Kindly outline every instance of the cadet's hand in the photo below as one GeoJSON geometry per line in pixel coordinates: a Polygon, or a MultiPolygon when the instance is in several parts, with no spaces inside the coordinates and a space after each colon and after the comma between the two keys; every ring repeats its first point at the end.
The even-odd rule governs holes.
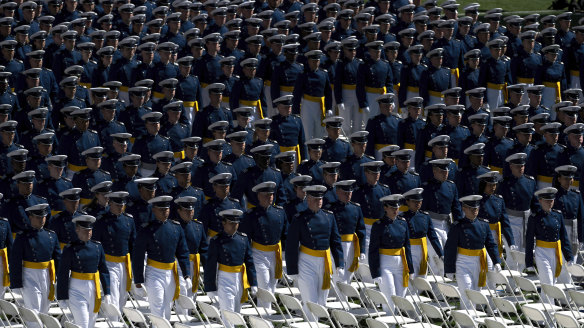
{"type": "Polygon", "coordinates": [[[325,116],[325,117],[329,117],[334,116],[333,111],[331,110],[327,110],[325,116]]]}
{"type": "Polygon", "coordinates": [[[345,271],[344,268],[339,267],[338,269],[337,267],[337,275],[340,277],[344,276],[345,271]]]}
{"type": "Polygon", "coordinates": [[[511,245],[509,248],[514,251],[518,250],[518,246],[515,245],[511,245]]]}
{"type": "Polygon", "coordinates": [[[496,263],[494,267],[495,271],[496,272],[501,272],[502,270],[501,266],[498,262],[497,265],[496,263]]]}
{"type": "Polygon", "coordinates": [[[359,261],[361,262],[365,262],[367,259],[366,255],[365,253],[361,253],[359,257],[359,261]]]}
{"type": "Polygon", "coordinates": [[[373,279],[374,281],[377,285],[381,285],[382,280],[381,277],[378,277],[373,279]]]}
{"type": "Polygon", "coordinates": [[[344,103],[341,103],[337,104],[337,109],[339,112],[340,115],[342,111],[343,112],[345,109],[344,103]]]}
{"type": "Polygon", "coordinates": [[[251,286],[250,291],[251,296],[254,297],[257,295],[258,287],[256,286],[251,286]]]}
{"type": "Polygon", "coordinates": [[[143,284],[135,284],[135,286],[134,293],[136,297],[142,298],[146,297],[146,292],[142,285],[143,284]]]}
{"type": "Polygon", "coordinates": [[[216,302],[217,298],[217,293],[214,291],[210,291],[212,292],[207,292],[207,295],[213,303],[216,302]]]}
{"type": "Polygon", "coordinates": [[[534,267],[532,266],[528,267],[524,270],[530,272],[534,272],[536,271],[534,267]]]}
{"type": "Polygon", "coordinates": [[[186,277],[188,278],[185,278],[186,288],[187,290],[191,290],[193,286],[193,283],[190,277],[186,277]]]}
{"type": "Polygon", "coordinates": [[[454,280],[455,276],[455,274],[453,273],[446,273],[446,277],[451,280],[454,280]]]}
{"type": "Polygon", "coordinates": [[[366,114],[370,113],[370,109],[367,105],[367,107],[362,108],[361,107],[360,112],[366,114]]]}
{"type": "Polygon", "coordinates": [[[113,302],[111,297],[112,296],[108,294],[104,296],[104,302],[107,304],[113,304],[113,302]]]}
{"type": "Polygon", "coordinates": [[[64,310],[65,310],[69,308],[67,300],[59,300],[58,303],[60,308],[64,310]]]}
{"type": "Polygon", "coordinates": [[[567,264],[567,266],[572,266],[574,264],[573,261],[568,261],[567,264]]]}

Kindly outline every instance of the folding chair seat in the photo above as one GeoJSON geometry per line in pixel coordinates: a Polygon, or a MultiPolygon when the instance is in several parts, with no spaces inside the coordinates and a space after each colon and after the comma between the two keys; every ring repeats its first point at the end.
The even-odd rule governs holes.
{"type": "Polygon", "coordinates": [[[376,290],[370,289],[366,289],[365,292],[366,295],[373,304],[378,314],[377,320],[381,322],[385,323],[389,325],[395,325],[397,324],[402,325],[415,322],[415,320],[395,313],[389,303],[385,295],[381,292],[376,290]],[[377,307],[381,307],[389,309],[389,313],[382,311],[377,310],[377,307]]]}
{"type": "MultiPolygon", "coordinates": [[[[449,284],[441,283],[437,283],[437,286],[440,291],[445,297],[459,300],[461,305],[464,306],[464,304],[462,301],[462,297],[457,287],[449,284]]],[[[461,311],[466,313],[470,316],[474,318],[481,317],[486,317],[487,315],[485,312],[474,309],[459,308],[457,311],[461,312],[461,311]]]]}
{"type": "Polygon", "coordinates": [[[324,324],[320,323],[310,322],[300,302],[297,298],[284,294],[279,294],[280,299],[288,315],[292,317],[292,313],[301,313],[301,321],[290,323],[290,328],[329,328],[329,325],[324,324]]]}

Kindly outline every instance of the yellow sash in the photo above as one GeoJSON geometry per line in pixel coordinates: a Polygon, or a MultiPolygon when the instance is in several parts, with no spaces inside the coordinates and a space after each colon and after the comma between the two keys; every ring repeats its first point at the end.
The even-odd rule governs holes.
{"type": "Polygon", "coordinates": [[[413,245],[417,245],[421,246],[422,252],[421,260],[418,275],[427,275],[428,259],[427,238],[425,237],[421,237],[423,238],[410,239],[410,244],[413,245]]]}
{"type": "Polygon", "coordinates": [[[410,149],[415,150],[415,144],[405,143],[404,144],[404,149],[410,149]]]}
{"type": "Polygon", "coordinates": [[[291,92],[295,91],[294,90],[294,86],[282,86],[284,85],[280,86],[280,91],[291,92]]]}
{"type": "Polygon", "coordinates": [[[86,205],[90,203],[92,199],[86,198],[80,198],[80,204],[82,205],[86,205]]]}
{"type": "Polygon", "coordinates": [[[299,145],[294,145],[296,146],[279,146],[280,152],[293,151],[297,152],[296,153],[296,160],[297,164],[300,164],[301,162],[301,158],[299,145]]]}
{"type": "Polygon", "coordinates": [[[100,308],[101,302],[101,288],[99,276],[99,272],[91,273],[84,273],[74,272],[74,270],[71,274],[71,278],[73,278],[81,280],[86,280],[93,281],[95,285],[95,302],[93,311],[94,313],[98,313],[100,308]]]}
{"type": "Polygon", "coordinates": [[[57,215],[59,213],[63,211],[61,211],[55,210],[51,210],[51,216],[57,215]]]}
{"type": "Polygon", "coordinates": [[[342,84],[342,89],[351,90],[356,90],[356,85],[350,84],[342,84]]]}
{"type": "Polygon", "coordinates": [[[147,265],[148,265],[155,268],[163,270],[172,270],[174,275],[175,283],[175,291],[173,297],[173,301],[179,298],[180,292],[180,285],[179,281],[177,263],[176,261],[171,263],[164,263],[153,260],[149,258],[147,260],[147,265]]]}
{"type": "Polygon", "coordinates": [[[126,281],[127,279],[126,286],[126,291],[130,291],[131,289],[132,281],[133,277],[132,272],[132,267],[130,254],[129,253],[124,256],[115,256],[107,254],[105,255],[106,259],[106,261],[117,263],[125,263],[126,274],[127,276],[126,281]]]}
{"type": "Polygon", "coordinates": [[[364,223],[367,225],[372,225],[377,221],[380,219],[376,219],[364,217],[364,223]]]}
{"type": "Polygon", "coordinates": [[[242,284],[243,288],[242,295],[240,301],[242,303],[246,302],[248,299],[248,295],[246,291],[250,286],[247,276],[246,267],[245,262],[244,264],[237,266],[231,266],[220,264],[219,265],[219,270],[221,271],[235,273],[241,272],[242,276],[242,284]]]}
{"type": "Polygon", "coordinates": [[[561,98],[561,88],[560,83],[559,81],[555,82],[545,82],[544,80],[543,85],[546,87],[555,89],[555,94],[556,98],[555,102],[557,103],[562,101],[561,98]]]}
{"type": "Polygon", "coordinates": [[[212,229],[208,228],[207,230],[207,234],[209,237],[213,237],[218,234],[218,232],[212,229]]]}
{"type": "Polygon", "coordinates": [[[408,92],[417,93],[419,93],[419,87],[412,86],[408,86],[407,89],[408,92]]]}
{"type": "Polygon", "coordinates": [[[555,242],[549,242],[540,240],[536,240],[536,245],[537,247],[548,248],[553,248],[555,249],[556,261],[556,265],[554,277],[556,277],[556,278],[560,275],[562,268],[563,262],[563,258],[561,250],[561,242],[562,241],[558,240],[555,242]]]}
{"type": "Polygon", "coordinates": [[[275,279],[281,279],[283,270],[282,265],[282,249],[281,242],[276,243],[278,244],[270,245],[265,245],[252,241],[252,247],[261,251],[268,252],[275,252],[275,279]]]}
{"type": "Polygon", "coordinates": [[[330,279],[332,272],[332,262],[331,258],[330,249],[324,250],[314,250],[302,245],[300,247],[300,251],[311,256],[318,257],[322,257],[324,260],[324,265],[323,280],[322,289],[325,290],[330,289],[330,279]]]}
{"type": "Polygon", "coordinates": [[[360,253],[360,250],[359,239],[356,233],[352,233],[354,234],[345,234],[341,235],[341,240],[344,242],[351,242],[353,243],[354,251],[353,260],[348,270],[350,272],[355,272],[359,266],[359,262],[358,261],[360,253]]]}
{"type": "Polygon", "coordinates": [[[548,176],[538,175],[537,177],[537,181],[548,183],[552,183],[553,178],[548,176]]]}
{"type": "Polygon", "coordinates": [[[367,87],[366,85],[365,89],[367,93],[370,93],[383,94],[387,93],[386,89],[387,90],[385,86],[379,88],[373,87],[367,87]]]}
{"type": "Polygon", "coordinates": [[[437,91],[430,90],[428,91],[430,96],[438,98],[444,98],[444,96],[441,92],[437,91]]]}
{"type": "Polygon", "coordinates": [[[517,79],[519,83],[530,84],[534,84],[534,78],[528,78],[518,77],[517,79]]]}
{"type": "Polygon", "coordinates": [[[240,98],[240,104],[244,106],[257,107],[258,109],[259,115],[262,120],[264,117],[263,111],[261,105],[261,101],[259,100],[241,100],[240,98]]]}
{"type": "Polygon", "coordinates": [[[195,112],[198,112],[199,110],[198,102],[196,101],[184,101],[183,104],[183,106],[189,108],[193,108],[195,112]]]}
{"type": "Polygon", "coordinates": [[[4,268],[3,277],[3,286],[9,286],[10,284],[9,270],[8,259],[7,249],[6,247],[2,249],[0,249],[0,255],[2,258],[2,263],[4,268]]]}
{"type": "Polygon", "coordinates": [[[403,269],[403,287],[408,287],[409,283],[409,274],[410,274],[406,255],[405,248],[406,247],[401,247],[403,248],[389,249],[381,249],[379,250],[380,254],[391,256],[401,256],[403,269]]]}
{"type": "Polygon", "coordinates": [[[459,79],[460,73],[458,68],[451,68],[450,71],[451,75],[454,75],[455,77],[456,85],[458,85],[458,81],[459,79]]]}
{"type": "Polygon", "coordinates": [[[65,249],[64,248],[67,244],[68,243],[63,243],[61,242],[59,243],[60,245],[61,250],[65,249]]]}
{"type": "Polygon", "coordinates": [[[458,253],[463,255],[470,256],[480,256],[480,269],[479,280],[478,287],[484,287],[486,283],[487,265],[487,253],[485,248],[479,249],[466,249],[458,246],[458,253]]]}
{"type": "Polygon", "coordinates": [[[179,152],[174,152],[173,154],[174,158],[181,160],[184,159],[185,155],[184,157],[184,151],[177,151],[179,152]]]}
{"type": "Polygon", "coordinates": [[[487,88],[490,89],[495,90],[499,90],[503,92],[504,100],[506,101],[508,98],[508,94],[506,89],[506,85],[505,83],[501,84],[497,84],[489,82],[487,84],[487,88]]]}
{"type": "Polygon", "coordinates": [[[200,254],[198,253],[196,254],[189,254],[189,258],[192,263],[193,261],[193,267],[192,286],[192,292],[195,293],[197,292],[199,286],[200,268],[200,254]]]}
{"type": "Polygon", "coordinates": [[[433,154],[432,155],[432,151],[430,151],[426,150],[424,153],[425,157],[429,159],[431,159],[433,154]]]}
{"type": "Polygon", "coordinates": [[[120,87],[119,91],[124,92],[129,92],[129,87],[127,86],[120,86],[120,87]]]}
{"type": "Polygon", "coordinates": [[[153,94],[153,97],[157,99],[161,99],[164,98],[164,94],[159,92],[153,91],[152,96],[153,94]]]}
{"type": "Polygon", "coordinates": [[[271,81],[269,80],[264,80],[264,86],[271,86],[271,81]]]}
{"type": "Polygon", "coordinates": [[[48,300],[53,301],[55,294],[54,288],[56,280],[56,274],[54,260],[51,259],[50,261],[42,262],[35,262],[23,261],[23,267],[31,269],[48,269],[49,275],[49,283],[50,281],[48,300]]]}
{"type": "Polygon", "coordinates": [[[573,76],[579,77],[580,75],[579,71],[577,70],[570,70],[570,75],[573,76]]]}
{"type": "Polygon", "coordinates": [[[76,172],[82,171],[83,170],[87,168],[87,166],[80,166],[69,163],[68,164],[68,168],[73,171],[76,172]]]}
{"type": "Polygon", "coordinates": [[[80,85],[88,89],[92,88],[91,87],[91,83],[83,82],[79,82],[79,86],[80,85]]]}
{"type": "Polygon", "coordinates": [[[387,146],[389,146],[392,144],[375,144],[375,150],[378,151],[383,148],[387,146]]]}
{"type": "Polygon", "coordinates": [[[502,240],[501,223],[499,222],[493,224],[489,224],[491,230],[496,232],[497,239],[496,241],[498,245],[498,249],[500,257],[504,256],[503,255],[503,244],[502,240]]]}
{"type": "Polygon", "coordinates": [[[324,122],[323,124],[322,122],[324,119],[326,114],[325,107],[325,97],[320,97],[312,96],[304,93],[303,98],[309,101],[319,103],[321,111],[321,124],[323,126],[325,126],[324,122]]]}
{"type": "Polygon", "coordinates": [[[489,167],[492,171],[496,171],[501,174],[502,174],[503,170],[501,167],[493,166],[494,165],[489,165],[489,167]]]}

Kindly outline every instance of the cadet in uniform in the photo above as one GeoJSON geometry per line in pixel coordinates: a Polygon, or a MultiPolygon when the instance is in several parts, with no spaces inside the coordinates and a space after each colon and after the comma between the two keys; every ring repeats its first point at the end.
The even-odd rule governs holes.
{"type": "Polygon", "coordinates": [[[505,158],[508,152],[513,146],[513,140],[506,137],[511,124],[512,118],[508,116],[493,117],[493,136],[485,144],[485,154],[484,163],[492,169],[502,174],[505,162],[505,158]]]}
{"type": "Polygon", "coordinates": [[[232,182],[232,177],[231,173],[219,173],[209,179],[209,183],[212,185],[213,193],[201,210],[200,220],[203,224],[206,235],[208,240],[222,231],[221,220],[218,213],[224,210],[233,209],[242,210],[239,200],[229,197],[230,193],[230,186],[232,182]]]}
{"type": "Polygon", "coordinates": [[[109,273],[110,280],[111,302],[120,311],[124,307],[127,300],[127,293],[131,290],[133,273],[132,275],[131,255],[135,241],[136,235],[136,230],[134,221],[132,215],[125,212],[127,200],[129,193],[125,191],[110,192],[106,196],[109,200],[109,211],[102,213],[95,224],[92,239],[101,243],[105,253],[106,263],[109,273]]]}
{"type": "MultiPolygon", "coordinates": [[[[396,159],[396,170],[389,174],[381,177],[380,182],[389,186],[390,190],[394,193],[403,193],[414,188],[419,188],[421,185],[421,180],[419,174],[409,170],[411,157],[414,151],[410,149],[402,149],[393,152],[392,154],[396,159]]],[[[399,209],[403,211],[405,209],[401,208],[399,209]]]]}
{"type": "Polygon", "coordinates": [[[277,109],[278,114],[274,115],[272,118],[270,133],[270,138],[278,143],[281,152],[293,150],[296,152],[296,157],[297,165],[301,163],[303,159],[307,159],[308,157],[305,141],[304,129],[302,121],[298,115],[292,114],[293,95],[286,95],[273,100],[273,102],[277,109]]]}
{"type": "Polygon", "coordinates": [[[80,196],[81,190],[80,188],[71,188],[60,193],[59,195],[63,200],[64,206],[64,210],[56,215],[49,221],[48,228],[56,233],[62,250],[67,244],[71,244],[72,242],[77,240],[77,235],[75,232],[75,225],[73,222],[74,218],[85,213],[79,211],[80,196]]]}
{"type": "Polygon", "coordinates": [[[315,138],[307,141],[304,145],[309,149],[308,151],[309,157],[297,167],[297,173],[304,175],[309,175],[313,177],[314,184],[322,184],[324,179],[322,165],[326,163],[321,160],[322,150],[325,140],[319,138],[315,138]]]}
{"type": "Polygon", "coordinates": [[[373,157],[364,154],[367,146],[367,137],[370,132],[364,131],[359,131],[351,134],[350,139],[353,154],[347,157],[342,163],[340,169],[340,178],[344,180],[353,179],[357,180],[358,185],[364,184],[366,181],[363,169],[361,168],[361,164],[374,161],[373,157]]]}
{"type": "MultiPolygon", "coordinates": [[[[577,172],[577,167],[570,165],[563,165],[555,169],[556,175],[554,182],[554,186],[558,191],[555,196],[553,208],[562,212],[564,216],[564,224],[570,240],[572,250],[575,256],[573,259],[566,259],[569,261],[576,261],[577,257],[576,251],[579,251],[584,240],[584,232],[582,226],[584,217],[584,204],[579,189],[573,189],[574,176],[577,172]]],[[[564,281],[567,283],[570,281],[564,281]]]]}
{"type": "Polygon", "coordinates": [[[357,87],[356,92],[359,105],[359,110],[362,114],[363,123],[359,122],[353,122],[354,130],[362,129],[362,124],[367,122],[369,117],[376,117],[379,113],[379,107],[376,100],[378,96],[388,93],[393,93],[393,88],[394,80],[393,73],[390,63],[381,58],[383,41],[373,41],[364,45],[368,48],[368,55],[359,67],[357,74],[357,87]]]}
{"type": "Polygon", "coordinates": [[[366,126],[365,130],[369,132],[367,145],[366,154],[370,156],[374,156],[378,161],[382,157],[378,150],[389,145],[396,145],[398,142],[398,125],[401,120],[399,116],[394,113],[394,95],[390,93],[377,97],[376,101],[378,104],[379,110],[379,114],[369,119],[366,126]]]}
{"type": "Polygon", "coordinates": [[[366,250],[364,246],[366,229],[360,204],[351,201],[352,194],[355,187],[355,180],[345,180],[334,183],[334,187],[337,200],[326,204],[324,208],[334,213],[338,230],[342,240],[343,256],[346,269],[343,276],[336,276],[337,280],[349,284],[355,271],[358,269],[359,261],[366,261],[366,250]]]}
{"type": "Polygon", "coordinates": [[[102,300],[102,290],[105,297],[105,302],[112,304],[109,300],[110,288],[110,280],[104,251],[101,243],[91,240],[93,224],[96,220],[94,216],[80,215],[74,219],[76,237],[74,242],[69,245],[64,249],[59,264],[57,278],[57,298],[61,307],[65,309],[70,308],[74,318],[74,323],[83,328],[94,328],[102,300]]]}
{"type": "Polygon", "coordinates": [[[82,189],[81,198],[81,205],[88,205],[91,200],[92,196],[90,189],[97,184],[106,181],[112,181],[111,175],[108,172],[101,169],[101,160],[103,153],[103,147],[91,147],[80,154],[85,157],[85,163],[87,168],[78,172],[74,175],[72,180],[73,186],[82,189]]]}
{"type": "MultiPolygon", "coordinates": [[[[256,272],[258,287],[268,290],[272,293],[275,293],[277,281],[283,277],[282,258],[282,249],[281,240],[286,238],[288,225],[288,220],[285,212],[283,208],[277,205],[272,205],[274,200],[274,194],[276,190],[276,183],[271,181],[265,181],[253,187],[252,191],[258,194],[259,205],[247,212],[243,218],[240,231],[247,235],[251,244],[253,261],[256,272]]],[[[258,300],[258,306],[268,308],[272,305],[268,303],[258,300]]]]}
{"type": "Polygon", "coordinates": [[[76,109],[71,114],[75,121],[75,127],[70,131],[65,132],[61,137],[59,141],[59,148],[57,152],[59,154],[68,156],[68,167],[71,173],[78,172],[86,168],[85,163],[82,159],[81,153],[89,148],[96,147],[101,145],[99,137],[96,131],[88,129],[90,117],[91,108],[76,109]]]}
{"type": "Polygon", "coordinates": [[[241,303],[247,301],[248,297],[248,288],[252,287],[252,295],[257,290],[256,273],[250,241],[246,234],[237,231],[239,226],[240,218],[243,212],[237,209],[231,209],[227,210],[223,210],[218,214],[222,219],[222,230],[215,236],[211,238],[209,246],[207,261],[204,272],[204,283],[207,294],[212,300],[218,298],[220,309],[239,312],[241,308],[241,303]]]}
{"type": "Polygon", "coordinates": [[[456,185],[458,190],[458,194],[465,196],[472,194],[478,194],[479,182],[476,177],[489,171],[490,171],[488,167],[481,165],[483,164],[485,143],[475,143],[464,150],[464,154],[468,157],[467,164],[459,168],[456,177],[456,185]]]}
{"type": "MultiPolygon", "coordinates": [[[[556,280],[564,269],[564,261],[566,261],[568,266],[572,265],[573,254],[570,240],[566,229],[564,216],[560,210],[553,209],[555,196],[558,189],[551,187],[547,187],[538,190],[535,194],[541,206],[538,210],[531,214],[528,220],[526,233],[525,262],[528,269],[533,269],[534,262],[537,267],[539,276],[541,283],[555,285],[556,280]]],[[[550,302],[542,290],[541,297],[544,302],[550,302]]]]}
{"type": "Polygon", "coordinates": [[[189,253],[184,232],[179,223],[175,221],[169,220],[171,196],[158,196],[147,201],[151,206],[152,218],[144,228],[138,230],[132,256],[134,260],[132,264],[136,291],[144,296],[142,283],[147,290],[151,313],[170,320],[172,302],[178,299],[180,291],[178,269],[179,264],[188,289],[192,288],[192,282],[190,276],[189,253]],[[144,269],[145,261],[147,264],[146,273],[144,269]],[[145,259],[146,252],[148,256],[147,261],[145,259]]]}
{"type": "Polygon", "coordinates": [[[458,287],[461,292],[462,300],[467,308],[472,306],[465,292],[467,289],[478,290],[486,285],[487,265],[487,252],[495,266],[495,270],[500,273],[501,269],[498,249],[489,227],[488,222],[484,219],[478,217],[480,204],[482,196],[478,195],[470,195],[460,198],[464,215],[458,220],[454,222],[448,234],[448,238],[444,247],[445,259],[445,271],[448,278],[453,279],[455,272],[458,287]]]}
{"type": "Polygon", "coordinates": [[[56,267],[58,267],[61,256],[61,251],[56,234],[49,230],[44,229],[49,206],[47,203],[34,205],[25,209],[31,223],[30,229],[18,233],[13,245],[10,255],[10,285],[13,291],[20,290],[26,307],[39,313],[48,313],[51,301],[53,301],[55,296],[56,267]]]}
{"type": "MultiPolygon", "coordinates": [[[[30,223],[24,210],[29,207],[38,204],[47,203],[47,199],[33,194],[33,184],[35,177],[35,172],[31,170],[16,174],[12,177],[12,181],[16,181],[17,194],[13,195],[10,199],[6,199],[3,206],[0,209],[0,216],[9,220],[11,233],[15,234],[21,231],[26,230],[30,227],[30,223]]],[[[4,240],[1,237],[0,240],[4,240]]]]}
{"type": "Polygon", "coordinates": [[[420,96],[425,99],[424,104],[426,106],[442,103],[443,101],[443,96],[442,91],[449,89],[455,85],[452,85],[450,70],[448,68],[442,67],[443,49],[441,48],[435,48],[427,53],[425,57],[429,58],[430,65],[427,70],[423,71],[420,77],[420,96]]]}
{"type": "Polygon", "coordinates": [[[334,89],[334,94],[339,116],[343,117],[343,129],[348,133],[359,130],[362,119],[362,115],[359,111],[359,106],[356,95],[357,74],[359,67],[363,62],[363,60],[355,57],[359,40],[349,36],[341,41],[343,55],[337,63],[335,74],[334,89]],[[358,124],[353,123],[358,121],[358,124]]]}
{"type": "Polygon", "coordinates": [[[325,126],[327,135],[324,139],[325,141],[321,158],[324,162],[342,162],[353,152],[350,145],[345,138],[341,138],[340,136],[344,120],[341,116],[332,116],[324,119],[325,126]]]}
{"type": "Polygon", "coordinates": [[[414,273],[414,268],[411,251],[408,223],[404,218],[398,215],[400,204],[403,196],[399,194],[393,194],[381,198],[379,201],[383,204],[384,212],[384,217],[373,223],[368,251],[369,264],[372,277],[378,284],[382,293],[387,297],[389,309],[385,309],[393,312],[393,304],[392,295],[396,295],[401,297],[405,297],[410,278],[414,273]]]}
{"type": "Polygon", "coordinates": [[[333,213],[322,209],[322,198],[327,188],[321,185],[313,185],[304,188],[307,195],[307,209],[294,215],[289,226],[286,244],[286,254],[287,272],[297,283],[305,309],[309,301],[325,306],[330,287],[333,268],[331,256],[334,260],[338,276],[344,276],[344,264],[342,242],[333,213]]]}
{"type": "Polygon", "coordinates": [[[536,178],[538,188],[540,189],[551,186],[554,169],[562,164],[562,153],[565,151],[566,147],[558,143],[559,135],[559,129],[561,124],[557,122],[545,124],[541,129],[544,133],[545,142],[540,144],[531,152],[527,162],[526,173],[536,178]]]}

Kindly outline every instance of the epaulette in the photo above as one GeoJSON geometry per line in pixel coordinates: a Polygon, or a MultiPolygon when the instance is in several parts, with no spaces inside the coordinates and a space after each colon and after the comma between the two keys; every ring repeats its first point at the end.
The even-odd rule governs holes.
{"type": "Polygon", "coordinates": [[[52,72],[52,69],[46,68],[43,67],[44,70],[52,72]]]}
{"type": "Polygon", "coordinates": [[[296,114],[291,114],[291,116],[295,116],[296,117],[301,118],[300,115],[296,114]]]}
{"type": "Polygon", "coordinates": [[[227,198],[230,199],[232,201],[239,202],[239,200],[235,198],[229,197],[227,198]]]}
{"type": "Polygon", "coordinates": [[[16,61],[20,63],[23,63],[23,61],[19,59],[13,59],[16,61]]]}
{"type": "Polygon", "coordinates": [[[403,64],[401,61],[397,60],[394,62],[401,64],[403,64]]]}
{"type": "Polygon", "coordinates": [[[333,212],[325,209],[322,209],[323,212],[330,214],[335,214],[333,212]]]}
{"type": "Polygon", "coordinates": [[[400,216],[398,216],[397,219],[401,220],[406,221],[406,219],[404,217],[400,216]]]}
{"type": "Polygon", "coordinates": [[[21,149],[25,148],[24,147],[23,145],[14,143],[15,146],[21,149]]]}
{"type": "Polygon", "coordinates": [[[97,131],[89,129],[87,130],[89,131],[97,134],[97,131]]]}
{"type": "Polygon", "coordinates": [[[239,231],[236,231],[236,233],[245,237],[247,237],[247,234],[239,231]]]}
{"type": "Polygon", "coordinates": [[[422,66],[427,68],[427,65],[423,63],[419,64],[422,65],[422,66]]]}
{"type": "Polygon", "coordinates": [[[203,189],[199,187],[193,187],[194,189],[199,191],[203,191],[203,189]]]}
{"type": "Polygon", "coordinates": [[[276,168],[273,168],[273,170],[277,172],[281,172],[280,169],[276,168]]]}
{"type": "Polygon", "coordinates": [[[95,64],[96,64],[98,63],[94,60],[91,60],[89,61],[95,64]]]}
{"type": "Polygon", "coordinates": [[[570,189],[570,191],[572,191],[576,193],[580,193],[580,190],[578,189],[570,189]]]}
{"type": "Polygon", "coordinates": [[[489,223],[489,220],[485,218],[480,218],[478,219],[484,222],[489,223]]]}
{"type": "Polygon", "coordinates": [[[162,135],[159,134],[161,137],[167,140],[169,140],[169,137],[162,135]]]}
{"type": "Polygon", "coordinates": [[[493,196],[497,197],[502,199],[504,197],[502,195],[498,194],[493,194],[493,196]]]}
{"type": "Polygon", "coordinates": [[[11,90],[6,91],[10,94],[14,95],[15,97],[16,95],[16,93],[11,91],[11,90]]]}
{"type": "Polygon", "coordinates": [[[368,155],[363,155],[366,157],[370,159],[374,160],[376,159],[372,156],[368,155]]]}
{"type": "Polygon", "coordinates": [[[350,142],[346,139],[337,138],[337,140],[347,143],[348,143],[350,142]]]}
{"type": "Polygon", "coordinates": [[[454,184],[454,181],[450,180],[445,180],[445,182],[448,182],[454,184]]]}
{"type": "Polygon", "coordinates": [[[171,220],[169,221],[177,225],[179,225],[181,224],[177,221],[175,220],[171,220]]]}
{"type": "Polygon", "coordinates": [[[532,176],[524,174],[525,177],[532,180],[534,180],[536,179],[532,176]]]}
{"type": "Polygon", "coordinates": [[[62,178],[66,181],[71,182],[72,180],[67,177],[62,176],[62,178]]]}
{"type": "Polygon", "coordinates": [[[250,155],[248,154],[244,154],[242,156],[248,157],[248,158],[252,159],[254,158],[250,155]]]}
{"type": "Polygon", "coordinates": [[[96,244],[101,244],[101,242],[96,240],[91,239],[91,241],[95,243],[96,244]]]}
{"type": "Polygon", "coordinates": [[[197,220],[192,220],[193,223],[201,224],[202,226],[203,223],[201,221],[197,220]]]}
{"type": "Polygon", "coordinates": [[[275,205],[274,203],[273,207],[279,209],[283,209],[283,207],[279,205],[275,205]]]}
{"type": "Polygon", "coordinates": [[[328,73],[328,70],[326,69],[321,69],[323,72],[328,73]]]}
{"type": "Polygon", "coordinates": [[[563,65],[565,63],[561,62],[559,64],[563,65]]]}
{"type": "Polygon", "coordinates": [[[419,210],[419,212],[425,214],[425,215],[429,215],[429,212],[421,210],[419,210]]]}
{"type": "Polygon", "coordinates": [[[392,112],[391,115],[397,117],[397,118],[401,118],[401,116],[397,113],[392,112]]]}
{"type": "Polygon", "coordinates": [[[389,186],[385,184],[380,183],[378,182],[379,185],[383,187],[389,188],[389,186]]]}
{"type": "Polygon", "coordinates": [[[234,74],[231,76],[237,79],[240,79],[240,76],[235,74],[234,74]]]}
{"type": "Polygon", "coordinates": [[[557,209],[553,209],[551,210],[561,214],[562,212],[562,211],[557,209]]]}
{"type": "Polygon", "coordinates": [[[50,233],[56,234],[56,232],[52,230],[44,228],[44,230],[50,233]]]}
{"type": "Polygon", "coordinates": [[[419,176],[419,173],[418,173],[414,171],[409,171],[410,174],[417,176],[419,176]]]}
{"type": "Polygon", "coordinates": [[[46,200],[48,199],[42,196],[38,196],[38,195],[36,196],[44,200],[46,200]]]}
{"type": "Polygon", "coordinates": [[[133,218],[133,215],[129,213],[125,212],[124,214],[128,217],[133,218]]]}
{"type": "Polygon", "coordinates": [[[117,123],[123,126],[124,126],[126,125],[122,122],[120,122],[118,121],[117,123]]]}
{"type": "Polygon", "coordinates": [[[355,206],[359,206],[360,208],[361,205],[359,203],[351,201],[349,201],[349,203],[355,205],[355,206]]]}
{"type": "Polygon", "coordinates": [[[9,220],[5,217],[0,217],[0,220],[4,221],[8,221],[9,220]]]}
{"type": "Polygon", "coordinates": [[[233,166],[231,165],[233,164],[225,161],[221,161],[221,163],[229,166],[233,166]]]}

